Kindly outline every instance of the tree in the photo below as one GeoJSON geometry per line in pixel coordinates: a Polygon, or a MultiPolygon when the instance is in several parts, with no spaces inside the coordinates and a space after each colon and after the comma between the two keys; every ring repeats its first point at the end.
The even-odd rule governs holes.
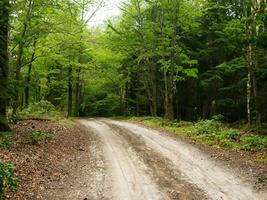
{"type": "Polygon", "coordinates": [[[0,99],[0,131],[9,131],[10,129],[7,123],[6,114],[6,110],[8,99],[8,74],[9,68],[8,47],[8,40],[9,20],[9,11],[10,7],[9,0],[4,0],[0,2],[0,92],[1,90],[0,99]]]}

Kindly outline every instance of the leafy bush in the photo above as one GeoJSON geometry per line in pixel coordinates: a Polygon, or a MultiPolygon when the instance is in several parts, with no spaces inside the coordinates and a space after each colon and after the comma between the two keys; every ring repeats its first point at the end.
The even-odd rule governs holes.
{"type": "Polygon", "coordinates": [[[51,102],[44,100],[41,101],[36,103],[31,104],[31,105],[27,108],[23,110],[19,113],[20,116],[27,117],[35,117],[50,116],[54,116],[58,114],[55,107],[51,102]]]}
{"type": "Polygon", "coordinates": [[[219,122],[222,122],[224,118],[224,116],[220,114],[218,115],[216,115],[212,116],[212,120],[219,122]]]}
{"type": "Polygon", "coordinates": [[[221,125],[221,122],[215,120],[215,119],[212,119],[208,120],[202,120],[195,124],[195,126],[197,133],[201,134],[205,134],[212,135],[217,131],[218,131],[221,125]]]}
{"type": "Polygon", "coordinates": [[[34,131],[33,133],[32,131],[31,137],[32,143],[35,144],[40,144],[41,142],[52,138],[52,135],[48,133],[38,131],[34,131]]]}
{"type": "Polygon", "coordinates": [[[12,164],[10,163],[5,163],[0,160],[0,198],[1,200],[5,199],[4,190],[7,188],[11,189],[15,189],[17,187],[18,183],[18,179],[14,174],[14,168],[12,164]]]}
{"type": "Polygon", "coordinates": [[[222,139],[234,140],[238,140],[239,139],[241,135],[239,131],[234,129],[227,129],[222,131],[221,130],[218,134],[218,137],[222,139]]]}
{"type": "Polygon", "coordinates": [[[241,149],[249,151],[254,150],[267,150],[267,138],[266,136],[256,135],[251,135],[253,134],[245,136],[242,138],[241,139],[241,149]]]}
{"type": "Polygon", "coordinates": [[[201,140],[210,145],[219,145],[225,147],[229,147],[234,148],[237,146],[234,142],[240,140],[238,139],[242,136],[238,130],[234,129],[230,129],[223,125],[222,121],[224,116],[218,115],[216,117],[215,115],[212,119],[206,120],[202,120],[195,124],[195,134],[198,136],[194,136],[195,140],[197,139],[201,140]]]}

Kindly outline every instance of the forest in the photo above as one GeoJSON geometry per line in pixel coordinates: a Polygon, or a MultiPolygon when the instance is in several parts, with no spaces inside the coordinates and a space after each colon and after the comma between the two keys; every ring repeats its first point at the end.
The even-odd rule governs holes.
{"type": "Polygon", "coordinates": [[[103,2],[92,2],[91,0],[14,0],[1,0],[0,7],[1,62],[0,67],[0,105],[1,131],[10,130],[6,121],[16,121],[24,114],[30,113],[37,105],[52,107],[66,116],[159,116],[171,120],[197,121],[210,118],[215,115],[222,115],[227,123],[241,122],[250,126],[262,127],[267,121],[267,30],[267,9],[265,0],[231,0],[227,1],[217,0],[198,1],[184,0],[131,0],[120,5],[122,12],[121,16],[108,20],[104,25],[91,29],[87,26],[95,12],[88,16],[88,11],[94,3],[101,7],[103,2]]]}
{"type": "Polygon", "coordinates": [[[267,13],[267,0],[117,0],[33,0],[0,0],[0,200],[5,199],[19,200],[24,199],[115,199],[170,199],[175,200],[224,199],[261,200],[266,198],[267,192],[267,13]],[[106,10],[112,12],[115,6],[119,7],[120,15],[109,17],[103,22],[93,26],[94,18],[107,3],[114,3],[106,10]]]}

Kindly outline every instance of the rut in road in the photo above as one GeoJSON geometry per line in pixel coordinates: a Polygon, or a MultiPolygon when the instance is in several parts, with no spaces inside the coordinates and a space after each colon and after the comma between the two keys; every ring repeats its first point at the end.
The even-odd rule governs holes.
{"type": "Polygon", "coordinates": [[[102,121],[108,124],[112,124],[126,130],[130,136],[132,134],[137,136],[146,143],[147,147],[170,160],[175,168],[183,174],[185,182],[189,181],[204,191],[210,199],[219,200],[219,199],[226,200],[266,200],[267,195],[266,192],[259,193],[253,190],[251,183],[247,183],[237,176],[230,170],[217,165],[217,164],[209,159],[209,157],[191,145],[170,137],[155,130],[149,129],[132,123],[110,120],[106,119],[102,121]]]}
{"type": "Polygon", "coordinates": [[[126,200],[149,200],[166,199],[170,199],[161,193],[157,186],[151,178],[147,174],[147,168],[128,144],[124,139],[108,126],[102,122],[93,120],[87,121],[83,120],[82,123],[88,126],[94,130],[101,138],[103,142],[104,149],[104,153],[106,158],[106,162],[110,165],[110,174],[111,176],[109,181],[111,185],[111,191],[109,191],[107,199],[126,200]]]}

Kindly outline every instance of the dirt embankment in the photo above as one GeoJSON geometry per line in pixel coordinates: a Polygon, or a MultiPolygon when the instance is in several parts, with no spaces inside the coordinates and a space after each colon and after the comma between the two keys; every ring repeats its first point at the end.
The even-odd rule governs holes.
{"type": "Polygon", "coordinates": [[[103,181],[105,168],[99,146],[100,141],[91,132],[80,125],[71,125],[45,120],[25,120],[11,126],[14,133],[12,137],[13,144],[7,150],[0,150],[0,160],[9,161],[14,162],[16,175],[20,178],[20,184],[16,191],[6,191],[7,199],[16,200],[22,200],[49,199],[53,200],[68,199],[99,199],[103,192],[102,183],[103,181]],[[32,145],[31,135],[32,131],[40,131],[52,134],[52,139],[40,142],[39,145],[32,145]]]}

